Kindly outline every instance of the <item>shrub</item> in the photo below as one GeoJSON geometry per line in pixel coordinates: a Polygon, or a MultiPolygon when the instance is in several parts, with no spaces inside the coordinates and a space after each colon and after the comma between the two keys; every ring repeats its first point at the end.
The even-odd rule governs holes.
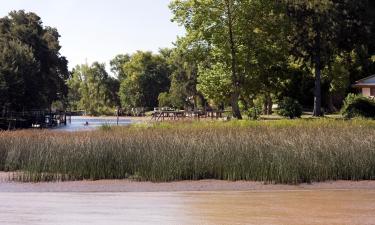
{"type": "Polygon", "coordinates": [[[112,130],[112,126],[109,124],[103,124],[102,127],[101,125],[99,129],[102,131],[111,131],[112,130]]]}
{"type": "Polygon", "coordinates": [[[160,93],[158,97],[159,107],[171,107],[172,105],[172,103],[171,98],[169,93],[165,92],[161,93],[160,93]]]}
{"type": "Polygon", "coordinates": [[[248,118],[251,120],[257,120],[259,119],[262,112],[261,108],[260,108],[256,106],[252,107],[247,111],[248,118]]]}
{"type": "Polygon", "coordinates": [[[341,112],[345,118],[349,119],[353,118],[358,117],[370,118],[375,119],[375,101],[365,97],[361,96],[362,95],[349,94],[346,98],[344,102],[344,105],[341,111],[341,112]]]}
{"type": "Polygon", "coordinates": [[[298,101],[289,97],[285,97],[281,102],[279,105],[279,109],[278,114],[282,116],[287,117],[291,119],[298,118],[300,118],[302,114],[302,107],[298,101]]]}

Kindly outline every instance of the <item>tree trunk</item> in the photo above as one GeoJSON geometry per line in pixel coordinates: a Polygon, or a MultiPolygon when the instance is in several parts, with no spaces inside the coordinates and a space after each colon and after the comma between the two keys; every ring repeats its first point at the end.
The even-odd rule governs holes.
{"type": "Polygon", "coordinates": [[[267,115],[268,111],[268,106],[267,97],[265,96],[263,104],[263,114],[266,115],[267,115]]]}
{"type": "Polygon", "coordinates": [[[272,112],[273,102],[270,94],[268,92],[267,97],[267,102],[268,106],[267,111],[267,115],[272,115],[272,112]]]}
{"type": "Polygon", "coordinates": [[[267,94],[266,92],[264,96],[263,113],[265,115],[272,115],[272,108],[273,104],[272,100],[271,95],[268,91],[267,94]]]}
{"type": "Polygon", "coordinates": [[[234,38],[233,30],[233,26],[232,15],[231,6],[229,0],[225,0],[226,10],[227,10],[228,22],[229,40],[231,52],[231,63],[233,90],[231,96],[231,104],[232,108],[233,116],[234,117],[241,120],[242,118],[238,102],[239,101],[240,91],[240,83],[237,74],[237,67],[236,48],[234,38]]]}
{"type": "Polygon", "coordinates": [[[320,30],[319,26],[317,29],[317,33],[315,39],[315,53],[316,53],[314,61],[315,67],[315,82],[314,101],[314,107],[313,116],[318,117],[324,116],[323,115],[321,109],[321,99],[322,101],[321,92],[321,35],[319,28],[320,30]]]}
{"type": "Polygon", "coordinates": [[[242,117],[239,106],[238,102],[239,96],[239,92],[235,91],[231,94],[231,102],[233,117],[234,117],[241,120],[242,118],[242,117]]]}
{"type": "MultiPolygon", "coordinates": [[[[324,116],[323,115],[321,109],[321,99],[322,101],[321,92],[321,72],[320,63],[318,63],[317,65],[316,63],[315,74],[315,82],[314,101],[314,107],[313,116],[318,117],[324,116]]],[[[319,60],[320,62],[320,59],[319,60]]]]}
{"type": "Polygon", "coordinates": [[[333,93],[329,93],[328,100],[328,109],[330,113],[333,113],[338,111],[333,102],[334,101],[333,98],[334,98],[333,93]]]}

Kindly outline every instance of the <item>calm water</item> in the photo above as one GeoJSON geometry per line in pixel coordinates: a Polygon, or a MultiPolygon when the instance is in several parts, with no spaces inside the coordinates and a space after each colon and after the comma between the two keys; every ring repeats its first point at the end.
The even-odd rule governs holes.
{"type": "Polygon", "coordinates": [[[15,225],[21,224],[36,225],[82,225],[86,224],[93,225],[142,224],[375,224],[375,190],[354,190],[352,191],[283,191],[239,192],[197,192],[165,193],[36,193],[0,193],[0,224],[15,225]]]}
{"type": "MultiPolygon", "coordinates": [[[[53,130],[64,131],[73,131],[71,132],[78,131],[93,130],[98,128],[103,125],[106,125],[117,126],[117,120],[116,118],[112,118],[88,117],[83,117],[75,116],[77,117],[72,117],[71,122],[71,123],[68,122],[67,126],[62,126],[55,129],[53,130]],[[85,123],[87,122],[89,123],[86,127],[85,123]]],[[[126,126],[131,124],[135,122],[129,119],[120,118],[119,121],[119,126],[126,126]]]]}

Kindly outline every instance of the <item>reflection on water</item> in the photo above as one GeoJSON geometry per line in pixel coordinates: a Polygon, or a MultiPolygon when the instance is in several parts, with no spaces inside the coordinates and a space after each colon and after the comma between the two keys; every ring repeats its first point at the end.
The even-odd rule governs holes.
{"type": "Polygon", "coordinates": [[[375,190],[362,191],[354,190],[352,191],[292,191],[274,192],[270,191],[258,192],[217,192],[155,193],[62,193],[58,194],[50,193],[0,193],[0,224],[7,224],[11,225],[20,224],[38,225],[55,224],[70,224],[77,225],[88,224],[92,225],[117,224],[375,224],[375,190]]]}
{"type": "MultiPolygon", "coordinates": [[[[116,126],[117,124],[117,119],[113,117],[109,118],[91,117],[85,117],[73,116],[70,123],[68,120],[68,124],[65,126],[61,126],[55,129],[55,130],[62,131],[88,131],[96,129],[103,125],[107,125],[116,126]]],[[[133,123],[133,121],[129,119],[119,118],[119,122],[118,125],[120,126],[124,126],[129,125],[133,123]]]]}

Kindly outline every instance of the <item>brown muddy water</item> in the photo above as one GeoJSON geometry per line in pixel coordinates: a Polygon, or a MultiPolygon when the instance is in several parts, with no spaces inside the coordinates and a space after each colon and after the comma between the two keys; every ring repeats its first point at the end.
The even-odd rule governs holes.
{"type": "Polygon", "coordinates": [[[96,225],[129,224],[375,224],[375,190],[307,190],[277,191],[267,190],[265,191],[238,191],[216,192],[143,192],[111,193],[0,193],[0,224],[13,225],[23,224],[34,225],[66,225],[81,225],[85,224],[96,225]]]}

